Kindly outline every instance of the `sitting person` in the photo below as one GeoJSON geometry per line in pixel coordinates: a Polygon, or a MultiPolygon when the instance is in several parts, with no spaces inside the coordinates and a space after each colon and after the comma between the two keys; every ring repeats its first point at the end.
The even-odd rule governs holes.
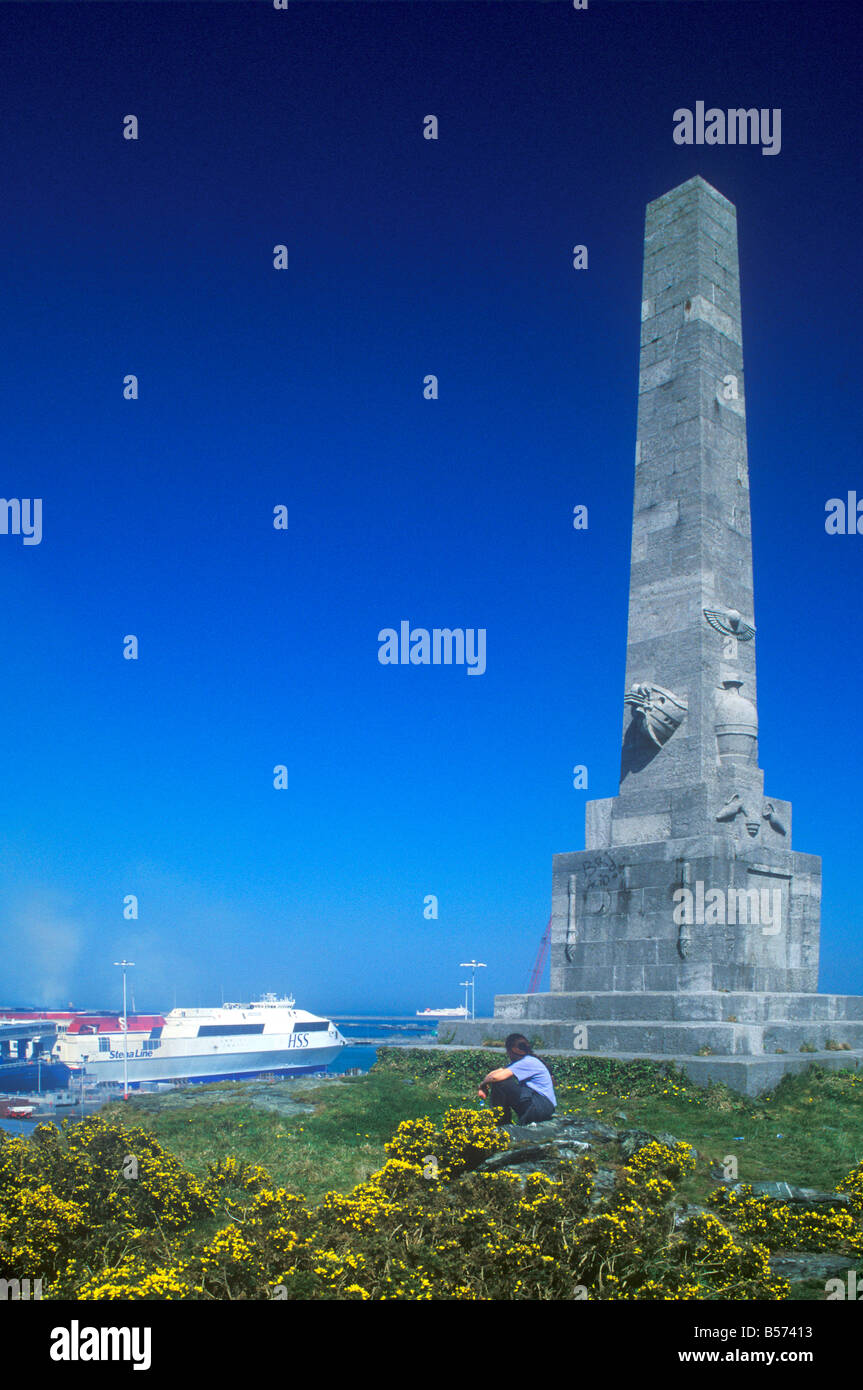
{"type": "Polygon", "coordinates": [[[534,1053],[526,1037],[514,1032],[506,1038],[504,1046],[511,1066],[490,1071],[480,1084],[477,1094],[484,1099],[488,1098],[493,1106],[501,1106],[504,1112],[503,1123],[510,1123],[511,1112],[515,1111],[519,1125],[551,1119],[557,1104],[550,1070],[534,1053]]]}

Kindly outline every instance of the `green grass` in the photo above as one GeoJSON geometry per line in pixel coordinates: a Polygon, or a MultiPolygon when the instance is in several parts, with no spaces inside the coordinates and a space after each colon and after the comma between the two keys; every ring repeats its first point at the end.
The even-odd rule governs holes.
{"type": "MultiPolygon", "coordinates": [[[[588,1107],[607,1119],[622,1107],[628,1116],[625,1127],[668,1132],[695,1145],[701,1155],[716,1160],[735,1155],[740,1181],[782,1179],[796,1185],[831,1189],[863,1159],[863,1086],[853,1073],[814,1072],[805,1077],[788,1077],[771,1095],[749,1100],[728,1093],[693,1095],[690,1090],[620,1098],[599,1093],[588,1107]]],[[[565,1092],[563,1108],[570,1109],[565,1092]]]]}
{"type": "MultiPolygon", "coordinates": [[[[562,1091],[561,1110],[585,1110],[624,1128],[642,1128],[654,1133],[665,1131],[693,1144],[704,1158],[720,1161],[734,1154],[740,1181],[781,1179],[793,1184],[829,1190],[863,1159],[863,1086],[848,1074],[824,1073],[803,1078],[787,1078],[774,1094],[753,1101],[735,1097],[733,1093],[698,1096],[688,1092],[620,1097],[601,1089],[586,1097],[584,1092],[562,1091]],[[613,1119],[623,1109],[627,1121],[613,1119]]],[[[689,1180],[689,1197],[704,1195],[711,1187],[706,1169],[689,1180]]]]}
{"type": "MultiPolygon", "coordinates": [[[[315,1201],[327,1190],[347,1191],[383,1164],[386,1144],[401,1120],[426,1115],[437,1120],[451,1107],[481,1108],[475,1090],[478,1077],[501,1060],[497,1053],[382,1049],[374,1072],[296,1091],[289,1080],[255,1088],[252,1083],[224,1083],[114,1104],[105,1109],[149,1130],[193,1171],[203,1173],[207,1163],[230,1156],[264,1166],[276,1182],[315,1201]],[[262,1108],[249,1098],[253,1090],[267,1097],[290,1095],[314,1107],[313,1113],[285,1114],[262,1108]]],[[[559,1113],[585,1113],[620,1128],[669,1132],[693,1144],[702,1159],[695,1174],[680,1186],[689,1200],[702,1200],[711,1189],[708,1162],[736,1155],[739,1180],[782,1179],[798,1185],[832,1189],[863,1157],[863,1074],[813,1069],[804,1076],[788,1077],[768,1096],[748,1100],[719,1085],[703,1091],[675,1072],[646,1063],[616,1064],[611,1059],[553,1058],[559,1113]]]]}
{"type": "MultiPolygon", "coordinates": [[[[314,1105],[314,1113],[286,1116],[248,1102],[246,1083],[225,1083],[187,1088],[168,1096],[137,1097],[103,1107],[106,1114],[150,1131],[193,1172],[204,1174],[207,1164],[234,1155],[238,1160],[263,1165],[277,1183],[314,1201],[330,1190],[347,1191],[381,1167],[386,1158],[384,1147],[402,1120],[426,1115],[438,1119],[452,1106],[465,1104],[461,1090],[416,1082],[394,1071],[384,1071],[325,1083],[297,1094],[303,1104],[314,1105]]],[[[281,1088],[292,1094],[290,1081],[268,1085],[267,1096],[278,1095],[281,1088]]]]}

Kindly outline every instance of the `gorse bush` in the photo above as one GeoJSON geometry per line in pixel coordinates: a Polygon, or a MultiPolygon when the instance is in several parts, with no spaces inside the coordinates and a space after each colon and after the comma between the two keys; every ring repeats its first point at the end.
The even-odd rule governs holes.
{"type": "Polygon", "coordinates": [[[44,1297],[89,1300],[301,1299],[306,1300],[573,1300],[784,1299],[790,1286],[770,1271],[769,1250],[786,1243],[800,1248],[863,1251],[863,1164],[838,1185],[851,1197],[851,1206],[834,1212],[802,1212],[743,1193],[718,1192],[714,1210],[682,1220],[672,1204],[677,1185],[693,1172],[696,1157],[689,1144],[646,1143],[616,1173],[612,1192],[594,1199],[594,1159],[561,1160],[553,1174],[482,1169],[483,1159],[505,1152],[510,1140],[490,1110],[452,1109],[437,1123],[423,1117],[402,1122],[389,1142],[383,1167],[347,1193],[328,1192],[315,1206],[271,1181],[265,1169],[229,1158],[209,1165],[206,1177],[196,1178],[144,1131],[96,1118],[62,1127],[40,1126],[29,1141],[0,1136],[0,1275],[42,1277],[44,1297]]]}
{"type": "Polygon", "coordinates": [[[847,1194],[851,1210],[859,1220],[863,1218],[863,1163],[859,1163],[842,1181],[837,1184],[837,1191],[847,1194]]]}
{"type": "Polygon", "coordinates": [[[66,1123],[62,1132],[52,1125],[39,1125],[29,1140],[5,1137],[0,1142],[0,1266],[16,1277],[68,1277],[82,1261],[103,1260],[149,1232],[163,1238],[166,1233],[185,1231],[196,1219],[216,1211],[216,1197],[145,1131],[107,1124],[97,1116],[72,1124],[66,1123]]]}
{"type": "Polygon", "coordinates": [[[710,1199],[711,1205],[742,1236],[755,1239],[773,1250],[790,1248],[815,1252],[832,1252],[856,1256],[863,1255],[863,1209],[859,1200],[860,1168],[839,1184],[839,1189],[853,1192],[851,1208],[839,1207],[825,1209],[807,1210],[797,1205],[791,1206],[754,1192],[751,1187],[742,1186],[737,1192],[720,1188],[710,1199]]]}
{"type": "Polygon", "coordinates": [[[509,1142],[508,1134],[499,1128],[490,1110],[453,1109],[447,1112],[440,1130],[427,1118],[405,1121],[400,1124],[393,1139],[384,1146],[391,1160],[398,1160],[407,1165],[422,1165],[425,1177],[450,1178],[464,1171],[478,1167],[483,1159],[506,1148],[509,1142]]]}

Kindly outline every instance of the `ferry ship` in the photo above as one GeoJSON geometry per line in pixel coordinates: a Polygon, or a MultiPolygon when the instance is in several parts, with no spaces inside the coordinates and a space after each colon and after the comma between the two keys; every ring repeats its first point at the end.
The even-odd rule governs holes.
{"type": "Polygon", "coordinates": [[[453,1008],[449,1008],[435,1009],[427,1008],[421,1011],[416,1011],[416,1017],[426,1019],[467,1019],[468,1015],[465,1005],[453,1008]]]}
{"type": "Polygon", "coordinates": [[[125,1068],[129,1089],[137,1089],[142,1082],[236,1080],[262,1073],[297,1075],[323,1071],[347,1044],[334,1022],[295,1007],[294,997],[279,998],[268,993],[261,999],[250,1004],[229,1003],[217,1008],[175,1008],[163,1016],[136,1014],[85,1013],[53,1014],[58,1034],[50,1058],[66,1070],[69,1079],[123,1084],[125,1068]]]}

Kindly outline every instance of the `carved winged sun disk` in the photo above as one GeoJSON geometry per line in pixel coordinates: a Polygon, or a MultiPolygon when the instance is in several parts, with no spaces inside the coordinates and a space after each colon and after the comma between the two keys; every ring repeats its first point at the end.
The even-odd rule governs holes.
{"type": "Polygon", "coordinates": [[[741,641],[751,640],[755,636],[756,628],[744,622],[741,614],[736,610],[716,610],[703,608],[703,614],[710,626],[724,635],[734,637],[741,641]]]}

